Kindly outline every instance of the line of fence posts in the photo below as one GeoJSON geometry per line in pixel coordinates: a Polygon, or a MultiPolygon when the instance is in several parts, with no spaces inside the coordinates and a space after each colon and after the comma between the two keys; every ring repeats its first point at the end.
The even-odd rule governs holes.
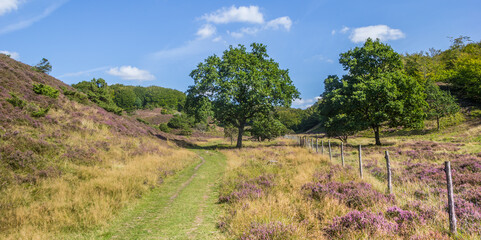
{"type": "MultiPolygon", "coordinates": [[[[446,174],[448,204],[449,224],[451,233],[456,234],[457,232],[457,222],[455,212],[454,196],[453,192],[452,177],[450,161],[446,161],[445,164],[444,170],[446,174]]],[[[385,151],[386,168],[387,174],[386,178],[387,182],[387,192],[391,195],[393,191],[392,184],[392,174],[390,160],[389,151],[385,151]]],[[[313,149],[314,147],[314,141],[312,138],[308,138],[304,136],[305,137],[296,137],[299,145],[302,146],[313,149]]],[[[361,178],[363,178],[362,151],[362,145],[358,145],[359,173],[361,178]]],[[[342,166],[345,167],[344,150],[344,146],[342,141],[340,146],[342,166]]],[[[332,152],[331,143],[328,139],[329,157],[330,161],[332,161],[332,152]]],[[[316,135],[316,140],[315,145],[316,153],[319,153],[319,140],[316,135]]],[[[324,142],[325,141],[321,140],[321,154],[324,154],[324,142]]]]}

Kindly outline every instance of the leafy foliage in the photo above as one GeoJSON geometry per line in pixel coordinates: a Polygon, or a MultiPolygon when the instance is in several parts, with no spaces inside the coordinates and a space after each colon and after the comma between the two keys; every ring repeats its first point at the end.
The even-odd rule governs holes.
{"type": "Polygon", "coordinates": [[[110,112],[112,112],[118,115],[122,115],[122,108],[118,107],[113,100],[114,91],[110,88],[105,80],[101,78],[95,79],[95,78],[90,81],[83,81],[72,85],[73,87],[86,94],[91,101],[95,103],[99,106],[110,112]]]}
{"type": "MultiPolygon", "coordinates": [[[[223,56],[219,57],[215,55],[208,57],[204,62],[199,64],[196,69],[192,71],[190,75],[194,80],[194,85],[189,87],[188,94],[190,99],[208,98],[211,103],[215,118],[221,123],[227,125],[232,125],[238,129],[238,134],[237,147],[242,148],[242,137],[244,134],[244,129],[248,122],[253,119],[256,115],[261,114],[265,115],[274,110],[275,106],[289,106],[294,98],[299,96],[297,89],[293,86],[287,70],[280,69],[278,64],[267,55],[266,46],[261,44],[253,43],[251,52],[247,52],[246,46],[240,45],[236,48],[230,46],[228,50],[224,51],[223,56]]],[[[205,100],[199,103],[205,104],[205,100]]]]}
{"type": "Polygon", "coordinates": [[[36,117],[37,118],[46,116],[46,115],[50,109],[50,106],[46,107],[48,108],[44,108],[38,107],[40,108],[36,111],[33,111],[31,114],[32,117],[36,117]]]}
{"type": "Polygon", "coordinates": [[[31,68],[35,71],[48,74],[52,69],[52,67],[50,63],[46,58],[42,58],[42,59],[38,64],[31,68]]]}
{"type": "Polygon", "coordinates": [[[404,56],[405,68],[407,73],[411,76],[415,77],[421,84],[431,81],[450,83],[456,90],[460,91],[458,95],[464,98],[467,97],[472,100],[479,102],[481,94],[481,42],[472,42],[469,37],[462,36],[452,39],[452,44],[449,49],[443,51],[430,49],[428,53],[421,52],[404,56]]]}
{"type": "Polygon", "coordinates": [[[77,102],[83,104],[88,104],[88,96],[85,94],[84,93],[73,90],[69,90],[65,87],[61,87],[62,90],[64,95],[69,99],[77,102]]]}
{"type": "Polygon", "coordinates": [[[423,126],[425,102],[423,88],[417,81],[403,72],[403,65],[400,55],[393,51],[391,47],[376,40],[367,39],[363,47],[359,47],[342,54],[339,61],[348,72],[341,80],[336,76],[329,76],[326,80],[326,87],[323,97],[323,101],[320,107],[324,121],[324,127],[328,128],[330,133],[334,135],[345,135],[357,131],[370,128],[374,131],[376,144],[380,146],[380,127],[387,123],[390,126],[419,127],[423,126]]]}
{"type": "Polygon", "coordinates": [[[167,133],[171,132],[170,131],[170,128],[167,123],[160,123],[159,126],[160,131],[167,133]]]}
{"type": "Polygon", "coordinates": [[[114,93],[114,102],[120,107],[129,112],[138,109],[151,109],[160,107],[164,108],[182,110],[184,107],[186,97],[184,93],[177,90],[155,86],[144,87],[138,86],[128,86],[120,84],[115,84],[110,87],[112,88],[114,93]]]}
{"type": "Polygon", "coordinates": [[[27,103],[25,100],[19,98],[15,93],[11,92],[10,91],[11,98],[7,98],[6,101],[10,103],[15,107],[19,107],[21,109],[25,107],[27,103]]]}
{"type": "Polygon", "coordinates": [[[274,118],[273,114],[269,114],[269,115],[256,118],[253,122],[250,130],[252,137],[260,141],[271,140],[284,135],[288,132],[287,128],[278,120],[274,118]]]}
{"type": "Polygon", "coordinates": [[[44,95],[55,99],[57,98],[59,94],[59,90],[56,89],[48,85],[39,83],[40,84],[33,84],[33,91],[38,94],[44,95]]]}
{"type": "Polygon", "coordinates": [[[456,99],[449,93],[441,90],[438,86],[430,82],[425,88],[426,96],[426,100],[428,104],[428,117],[436,119],[437,123],[437,129],[440,130],[440,119],[443,117],[450,116],[456,114],[460,109],[459,105],[456,103],[456,99]]]}
{"type": "Polygon", "coordinates": [[[193,124],[193,119],[185,114],[178,114],[173,117],[173,119],[172,117],[168,123],[168,127],[175,129],[186,129],[190,128],[193,124]]]}

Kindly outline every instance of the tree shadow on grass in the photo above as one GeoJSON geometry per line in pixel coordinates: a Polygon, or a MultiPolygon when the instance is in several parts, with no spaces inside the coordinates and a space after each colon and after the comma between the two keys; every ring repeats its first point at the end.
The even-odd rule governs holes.
{"type": "MultiPolygon", "coordinates": [[[[174,143],[178,146],[183,148],[197,150],[218,150],[239,149],[234,145],[223,144],[205,145],[201,145],[182,139],[175,139],[167,138],[164,136],[156,134],[155,136],[160,139],[164,140],[168,140],[174,143]]],[[[268,147],[285,146],[289,146],[291,145],[284,143],[286,142],[276,142],[278,143],[267,144],[269,145],[264,145],[250,146],[252,145],[243,146],[242,149],[253,149],[261,147],[268,147]]]]}

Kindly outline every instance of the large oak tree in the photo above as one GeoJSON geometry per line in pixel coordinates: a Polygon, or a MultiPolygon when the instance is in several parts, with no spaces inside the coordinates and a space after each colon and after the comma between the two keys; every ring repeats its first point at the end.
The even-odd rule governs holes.
{"type": "Polygon", "coordinates": [[[401,56],[388,45],[382,43],[378,40],[374,41],[369,38],[362,47],[357,47],[344,53],[340,54],[340,62],[348,73],[341,79],[331,75],[326,81],[326,91],[323,95],[323,100],[320,107],[322,116],[326,127],[331,127],[330,132],[344,134],[370,128],[374,131],[376,145],[381,145],[380,136],[380,128],[384,125],[395,127],[399,126],[410,127],[422,127],[425,115],[423,110],[427,107],[422,86],[413,78],[404,73],[401,56]]]}
{"type": "Polygon", "coordinates": [[[230,46],[228,50],[224,51],[222,58],[215,55],[206,58],[203,63],[199,63],[196,69],[192,71],[190,75],[194,80],[194,85],[190,86],[188,90],[188,97],[189,105],[195,105],[196,102],[205,103],[202,99],[208,99],[211,103],[214,116],[218,121],[226,125],[236,127],[238,131],[237,147],[242,148],[242,139],[246,125],[253,119],[263,115],[267,115],[274,110],[276,106],[284,106],[288,107],[294,99],[299,97],[299,92],[292,83],[287,70],[281,69],[278,63],[268,56],[265,45],[254,43],[250,45],[252,49],[249,53],[244,45],[239,45],[235,47],[230,46]]]}

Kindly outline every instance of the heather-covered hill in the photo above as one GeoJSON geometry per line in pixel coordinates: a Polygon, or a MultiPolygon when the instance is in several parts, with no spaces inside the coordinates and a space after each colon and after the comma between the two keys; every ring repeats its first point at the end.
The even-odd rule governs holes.
{"type": "Polygon", "coordinates": [[[162,180],[198,160],[192,152],[181,149],[165,140],[174,137],[138,121],[132,117],[115,115],[104,110],[88,100],[85,96],[66,84],[46,74],[34,71],[31,66],[16,61],[0,53],[0,216],[0,239],[29,239],[33,237],[47,239],[61,232],[74,232],[91,228],[104,224],[120,209],[150,189],[162,184],[162,180]]]}

